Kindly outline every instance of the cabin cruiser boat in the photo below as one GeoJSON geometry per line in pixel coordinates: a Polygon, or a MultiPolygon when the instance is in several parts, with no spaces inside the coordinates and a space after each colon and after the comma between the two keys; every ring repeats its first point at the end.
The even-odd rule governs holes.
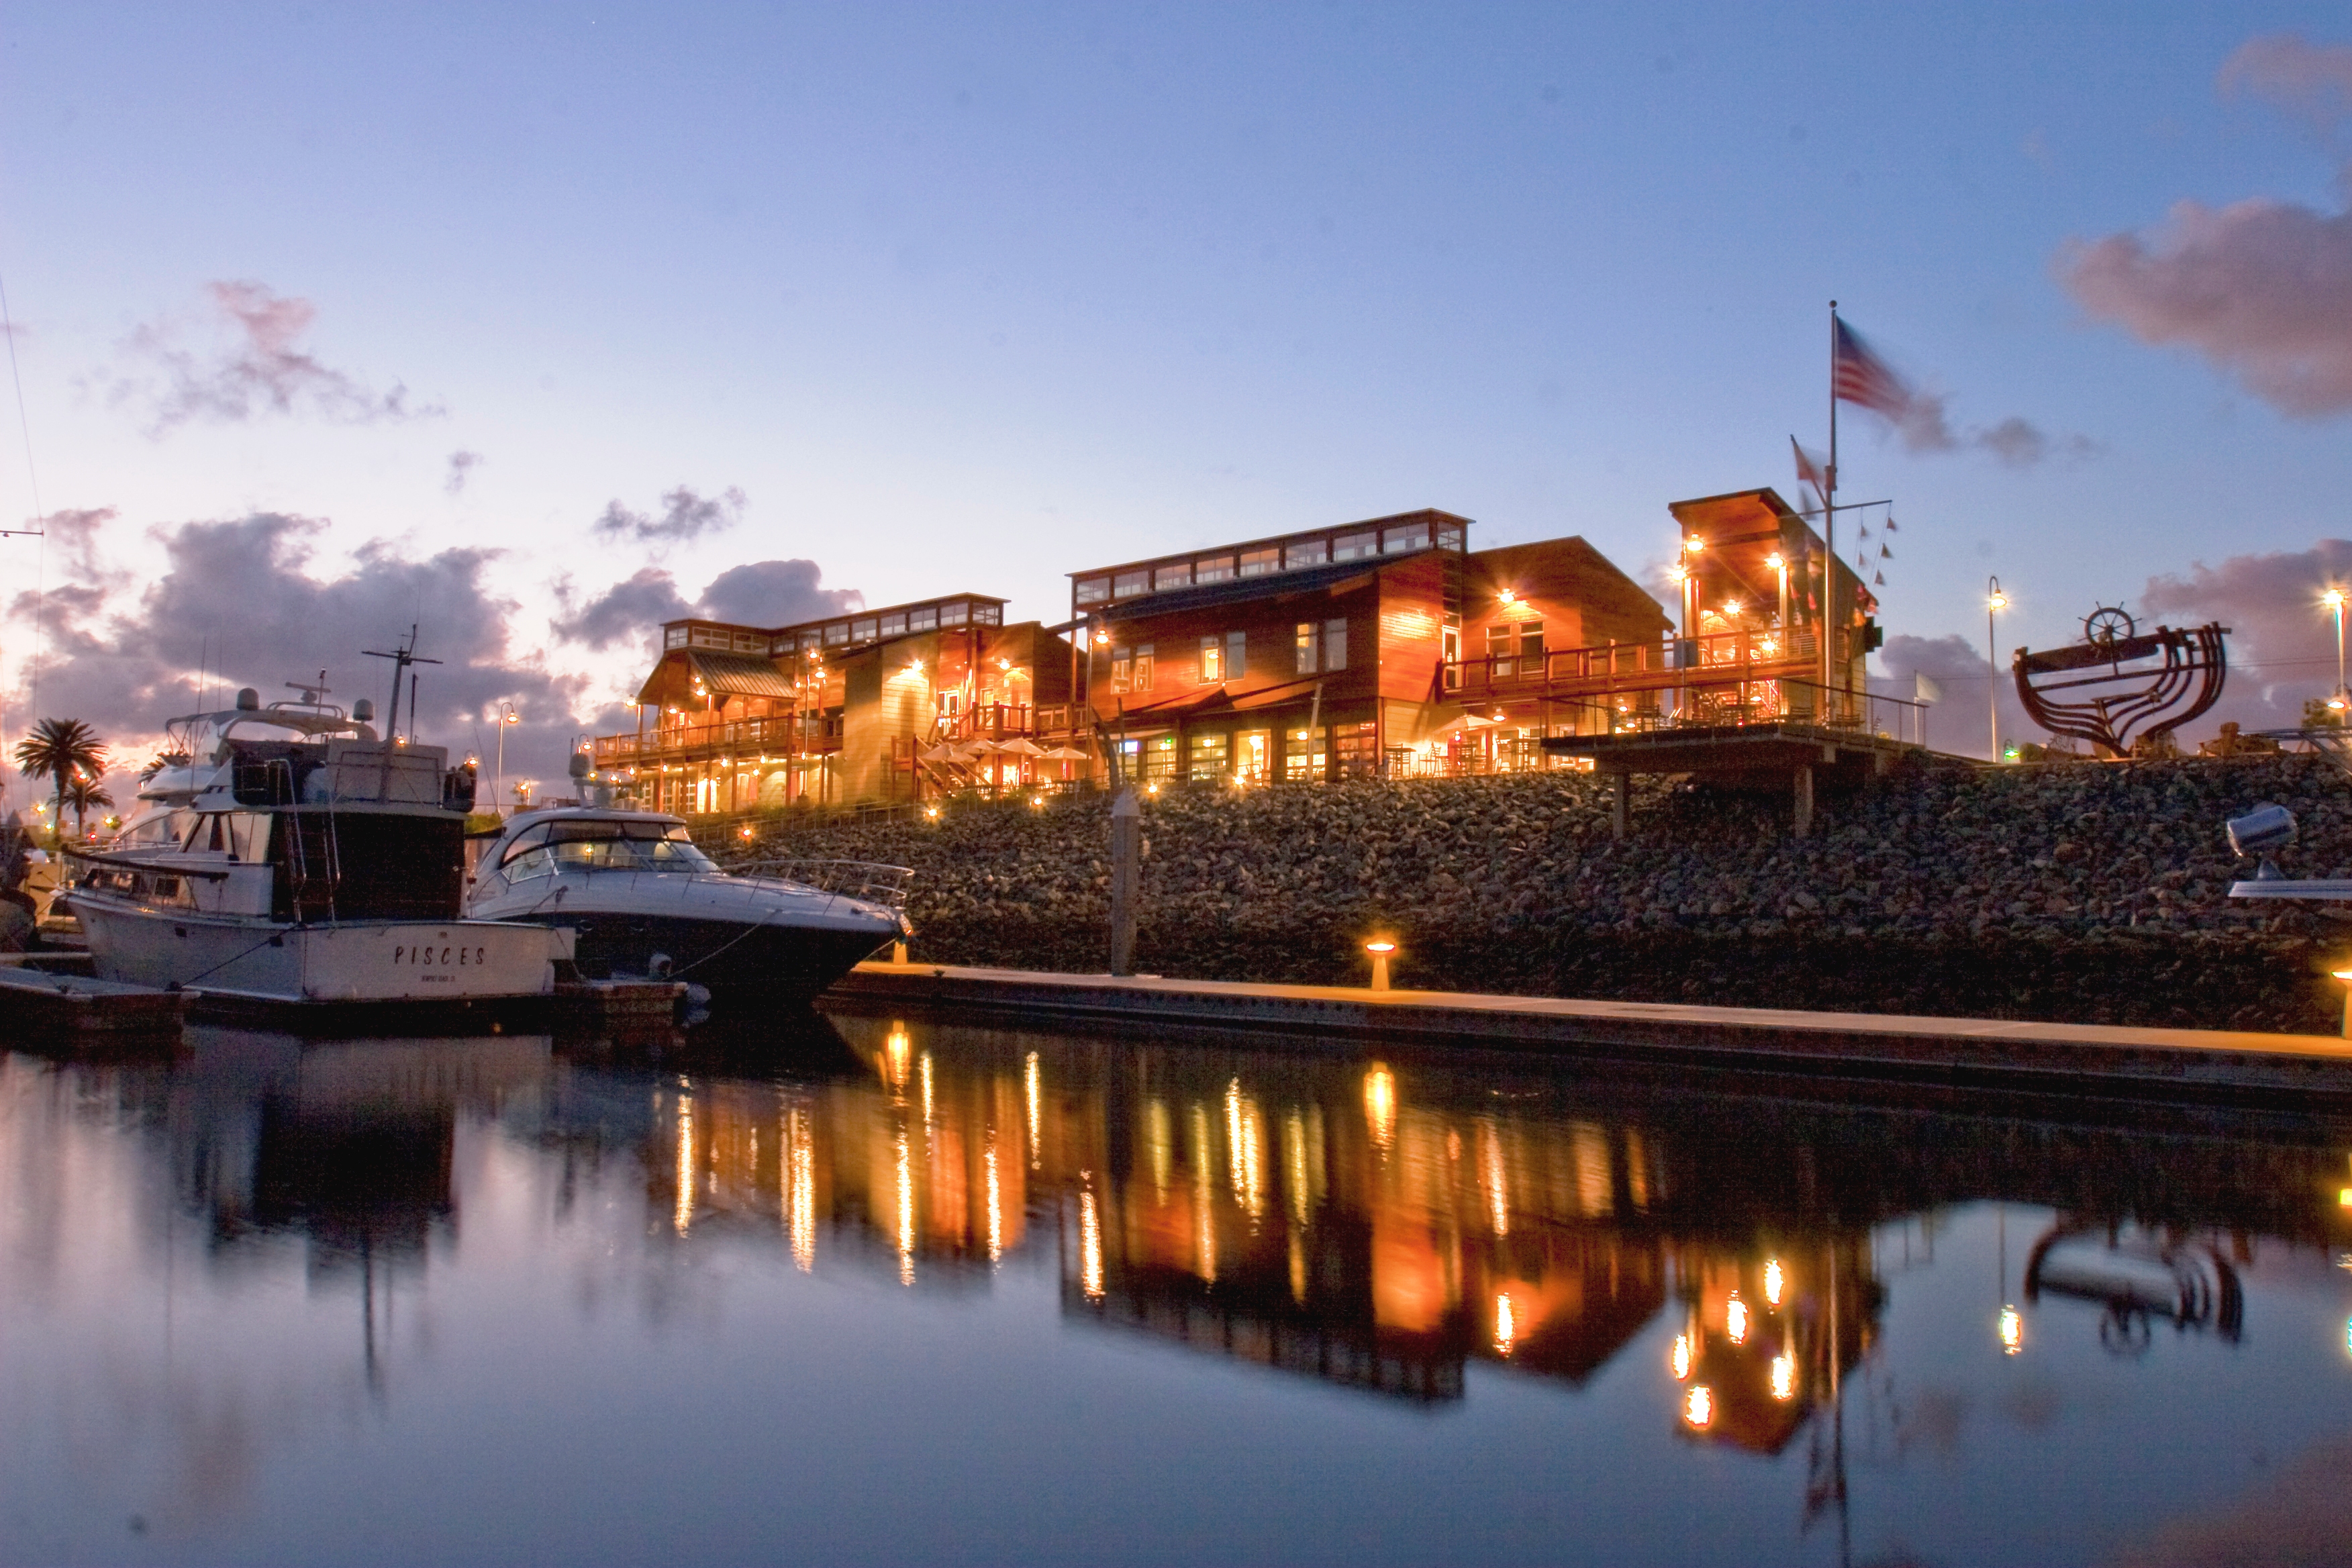
{"type": "Polygon", "coordinates": [[[542,921],[569,930],[576,936],[575,962],[584,978],[670,978],[708,988],[714,1008],[753,1004],[803,1005],[864,959],[909,933],[902,907],[908,869],[841,861],[780,864],[740,874],[723,872],[692,843],[685,821],[676,816],[610,807],[558,807],[520,813],[509,819],[478,860],[466,911],[473,920],[542,921]]]}
{"type": "Polygon", "coordinates": [[[550,928],[465,920],[461,914],[466,819],[475,794],[471,766],[449,769],[445,749],[377,739],[364,701],[351,715],[324,703],[322,685],[265,709],[252,688],[239,691],[234,709],[170,720],[171,752],[142,784],[139,807],[119,834],[98,848],[68,848],[68,903],[83,928],[98,977],[260,1004],[479,1003],[551,994],[568,939],[550,928]]]}

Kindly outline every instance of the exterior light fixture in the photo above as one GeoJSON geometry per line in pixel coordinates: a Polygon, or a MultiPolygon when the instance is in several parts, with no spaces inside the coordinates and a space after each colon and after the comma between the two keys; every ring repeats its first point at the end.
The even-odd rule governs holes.
{"type": "Polygon", "coordinates": [[[1686,539],[1685,547],[1687,552],[1694,553],[1702,552],[1706,547],[1706,542],[1697,536],[1694,535],[1686,539]]]}
{"type": "Polygon", "coordinates": [[[1694,1357],[1691,1337],[1686,1333],[1676,1337],[1671,1351],[1669,1364],[1673,1375],[1677,1382],[1687,1380],[1692,1369],[1694,1357]]]}
{"type": "Polygon", "coordinates": [[[1364,945],[1371,962],[1370,989],[1376,992],[1386,992],[1391,989],[1389,967],[1391,958],[1398,950],[1398,944],[1391,939],[1382,937],[1367,942],[1364,945]]]}
{"type": "Polygon", "coordinates": [[[748,840],[755,837],[754,829],[747,824],[739,830],[740,837],[748,840]]]}
{"type": "Polygon", "coordinates": [[[1765,563],[1768,568],[1776,572],[1784,570],[1786,566],[1785,557],[1780,552],[1775,552],[1767,557],[1765,563]]]}
{"type": "Polygon", "coordinates": [[[1505,588],[1498,593],[1498,602],[1505,609],[1514,606],[1517,602],[1517,596],[1514,589],[1505,588]]]}
{"type": "Polygon", "coordinates": [[[1989,578],[1986,603],[1988,614],[1988,651],[1989,670],[1994,675],[1988,690],[1989,755],[2009,761],[2015,760],[2014,753],[2003,758],[1998,738],[1998,702],[1999,682],[1995,618],[1998,613],[2007,608],[2010,602],[1995,576],[1989,578]]]}
{"type": "Polygon", "coordinates": [[[2021,1316],[2013,1305],[2004,1305],[1998,1319],[1998,1335],[2005,1355],[2013,1356],[2021,1352],[2022,1343],[2022,1324],[2021,1316]]]}
{"type": "Polygon", "coordinates": [[[1731,600],[1724,602],[1723,612],[1727,618],[1736,618],[1743,613],[1744,605],[1739,600],[1731,600]]]}
{"type": "Polygon", "coordinates": [[[2331,975],[2339,982],[2347,983],[2347,991],[2343,1027],[2345,1037],[2352,1039],[2352,967],[2336,969],[2331,975]]]}
{"type": "Polygon", "coordinates": [[[1684,1418],[1687,1425],[1696,1429],[1703,1430],[1710,1425],[1714,1412],[1714,1399],[1710,1389],[1705,1385],[1696,1385],[1688,1389],[1684,1404],[1684,1418]]]}
{"type": "Polygon", "coordinates": [[[926,808],[926,815],[928,818],[936,819],[940,816],[940,806],[933,805],[926,808]]]}

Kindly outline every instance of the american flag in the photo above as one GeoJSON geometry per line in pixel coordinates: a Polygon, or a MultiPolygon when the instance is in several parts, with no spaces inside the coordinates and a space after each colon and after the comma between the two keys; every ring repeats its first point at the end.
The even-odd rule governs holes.
{"type": "Polygon", "coordinates": [[[1832,381],[1833,396],[1874,410],[1898,420],[1909,411],[1913,395],[1902,378],[1885,363],[1840,317],[1834,320],[1834,346],[1832,381]]]}

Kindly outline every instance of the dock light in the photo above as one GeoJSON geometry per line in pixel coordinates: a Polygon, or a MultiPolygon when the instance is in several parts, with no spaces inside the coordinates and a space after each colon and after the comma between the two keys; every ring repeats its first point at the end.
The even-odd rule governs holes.
{"type": "Polygon", "coordinates": [[[1714,1412],[1714,1399],[1710,1389],[1705,1385],[1697,1385],[1689,1389],[1684,1402],[1684,1420],[1694,1429],[1703,1430],[1710,1425],[1714,1412]]]}
{"type": "Polygon", "coordinates": [[[1785,558],[1779,551],[1768,555],[1765,563],[1768,569],[1778,572],[1785,569],[1786,563],[1785,558]]]}
{"type": "Polygon", "coordinates": [[[2022,1344],[2022,1317],[2013,1305],[2004,1305],[1998,1320],[1998,1335],[2005,1355],[2013,1356],[2021,1352],[2022,1344]]]}
{"type": "Polygon", "coordinates": [[[748,825],[739,829],[740,837],[748,840],[755,837],[754,829],[748,825]]]}
{"type": "Polygon", "coordinates": [[[1377,938],[1363,944],[1371,961],[1370,989],[1376,992],[1386,992],[1391,989],[1389,966],[1391,958],[1398,950],[1398,944],[1391,939],[1377,938]]]}
{"type": "Polygon", "coordinates": [[[2346,1038],[2352,1038],[2352,967],[2332,970],[2332,977],[2340,982],[2347,983],[2347,1001],[2343,1023],[2343,1034],[2346,1038]]]}
{"type": "Polygon", "coordinates": [[[1693,1366],[1693,1349],[1690,1336],[1686,1333],[1676,1337],[1670,1354],[1670,1370],[1676,1382],[1687,1380],[1693,1366]]]}
{"type": "Polygon", "coordinates": [[[1727,1308],[1727,1335],[1734,1345],[1744,1343],[1748,1336],[1749,1325],[1749,1311],[1746,1303],[1736,1293],[1729,1299],[1727,1308]]]}
{"type": "Polygon", "coordinates": [[[2333,614],[2338,650],[2338,680],[2335,697],[2328,706],[2340,711],[2345,707],[2346,687],[2346,639],[2344,613],[2347,595],[2341,588],[2331,587],[2322,596],[2322,604],[2333,614]]]}
{"type": "Polygon", "coordinates": [[[1034,809],[1043,809],[1046,804],[1046,797],[1045,794],[1039,793],[1033,795],[1030,800],[1030,804],[1034,809]]]}
{"type": "Polygon", "coordinates": [[[937,819],[940,814],[940,807],[935,805],[926,807],[926,816],[931,819],[937,819]]]}

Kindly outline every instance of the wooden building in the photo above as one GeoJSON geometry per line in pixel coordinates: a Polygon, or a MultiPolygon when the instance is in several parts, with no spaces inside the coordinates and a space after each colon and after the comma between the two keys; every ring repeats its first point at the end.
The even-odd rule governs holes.
{"type": "Polygon", "coordinates": [[[1083,677],[1070,642],[1035,622],[1004,625],[1003,599],[967,594],[898,605],[781,627],[757,628],[690,618],[664,626],[661,655],[639,690],[637,731],[595,739],[593,758],[598,774],[635,805],[684,814],[728,812],[802,803],[835,806],[904,804],[965,787],[1005,788],[1085,775],[1085,715],[1072,705],[1072,680],[1083,677]]]}
{"type": "Polygon", "coordinates": [[[1542,766],[1541,737],[1610,726],[1608,705],[1585,699],[1560,700],[1547,675],[1553,659],[1599,643],[1656,665],[1670,625],[1655,600],[1580,538],[1472,552],[1466,546],[1470,520],[1433,509],[1073,573],[1072,616],[1085,625],[1089,701],[1106,747],[1122,758],[1122,775],[1147,781],[1264,783],[1542,766]]]}

